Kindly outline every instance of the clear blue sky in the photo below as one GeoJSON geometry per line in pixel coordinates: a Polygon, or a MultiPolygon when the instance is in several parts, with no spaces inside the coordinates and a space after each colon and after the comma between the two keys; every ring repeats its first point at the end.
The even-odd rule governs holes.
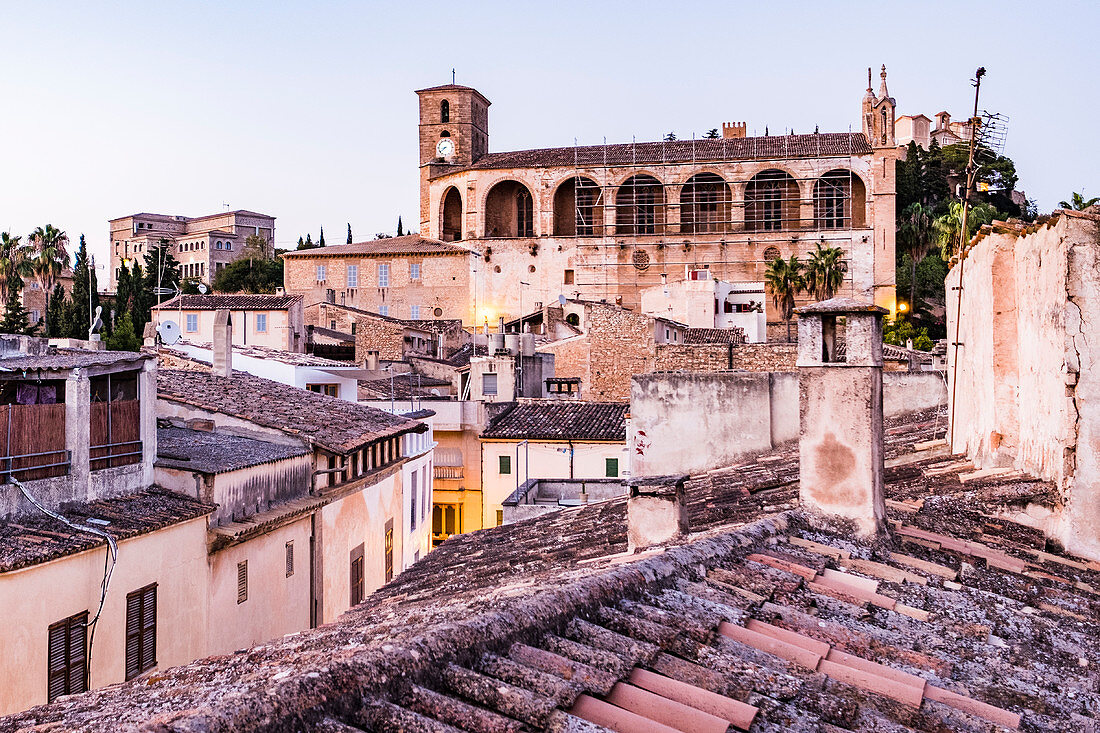
{"type": "Polygon", "coordinates": [[[202,216],[232,206],[276,215],[279,247],[325,225],[327,243],[343,242],[350,221],[357,240],[395,229],[398,215],[414,227],[418,219],[417,88],[449,82],[453,66],[459,83],[476,87],[490,99],[490,150],[656,139],[672,129],[684,139],[730,120],[747,120],[749,130],[841,131],[858,127],[867,66],[888,65],[889,86],[902,114],[969,113],[972,91],[968,82],[978,64],[988,67],[981,106],[1011,116],[1006,153],[1017,162],[1021,187],[1047,212],[1074,189],[1100,196],[1100,149],[1092,126],[1100,115],[1099,3],[780,3],[409,2],[31,2],[0,0],[4,45],[0,89],[0,229],[23,234],[49,221],[76,238],[83,231],[98,254],[106,253],[107,219],[141,211],[202,216]]]}

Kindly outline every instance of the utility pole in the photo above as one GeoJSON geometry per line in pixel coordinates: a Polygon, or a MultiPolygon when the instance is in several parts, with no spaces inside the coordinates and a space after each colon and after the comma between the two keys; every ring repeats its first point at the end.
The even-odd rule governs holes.
{"type": "Polygon", "coordinates": [[[973,114],[969,121],[970,130],[969,153],[966,171],[966,182],[963,194],[959,241],[956,252],[959,259],[959,278],[957,288],[956,327],[952,345],[953,349],[950,414],[949,450],[953,450],[953,443],[955,423],[955,410],[957,386],[958,358],[961,318],[961,304],[964,290],[963,281],[965,258],[964,247],[967,241],[968,215],[971,194],[975,184],[977,168],[974,161],[979,127],[981,123],[978,114],[978,107],[981,81],[986,73],[985,67],[979,67],[976,71],[974,82],[975,92],[973,114]]]}

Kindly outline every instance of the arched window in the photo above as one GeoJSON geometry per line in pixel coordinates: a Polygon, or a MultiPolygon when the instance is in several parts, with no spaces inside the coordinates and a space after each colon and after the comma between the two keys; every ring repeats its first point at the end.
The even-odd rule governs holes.
{"type": "Polygon", "coordinates": [[[486,238],[534,237],[533,197],[527,187],[517,181],[507,180],[496,184],[490,190],[486,199],[485,234],[486,238]]]}
{"type": "Polygon", "coordinates": [[[763,255],[765,263],[768,264],[781,257],[780,250],[774,246],[769,246],[764,251],[763,255]]]}
{"type": "Polygon", "coordinates": [[[442,241],[456,241],[462,239],[462,220],[463,216],[461,195],[455,187],[450,187],[444,194],[440,208],[441,223],[440,232],[442,241]]]}
{"type": "Polygon", "coordinates": [[[770,169],[761,172],[752,178],[746,188],[745,209],[745,231],[774,231],[797,228],[800,220],[800,201],[798,185],[790,175],[780,170],[770,169]]]}
{"type": "Polygon", "coordinates": [[[440,103],[440,119],[441,123],[449,123],[450,119],[450,113],[449,104],[448,100],[443,99],[440,103]]]}
{"type": "Polygon", "coordinates": [[[229,241],[225,241],[224,246],[225,250],[232,250],[232,243],[229,241]]]}
{"type": "Polygon", "coordinates": [[[849,170],[838,169],[827,172],[814,184],[814,217],[815,227],[821,229],[831,229],[861,227],[865,225],[865,213],[866,189],[861,179],[849,170]]]}
{"type": "Polygon", "coordinates": [[[447,130],[443,130],[440,134],[441,139],[442,138],[448,138],[452,135],[447,130]]]}
{"type": "Polygon", "coordinates": [[[565,181],[559,186],[554,195],[554,235],[559,236],[602,236],[604,228],[603,223],[604,209],[601,189],[593,180],[582,177],[575,177],[565,181]]]}
{"type": "Polygon", "coordinates": [[[665,203],[663,187],[657,179],[649,175],[641,174],[632,177],[619,186],[616,195],[616,234],[652,234],[663,233],[665,220],[665,203]]]}
{"type": "Polygon", "coordinates": [[[729,187],[721,177],[712,173],[700,173],[689,179],[682,188],[680,199],[681,232],[690,234],[699,233],[718,233],[726,231],[727,225],[730,220],[730,203],[731,197],[729,187]]]}

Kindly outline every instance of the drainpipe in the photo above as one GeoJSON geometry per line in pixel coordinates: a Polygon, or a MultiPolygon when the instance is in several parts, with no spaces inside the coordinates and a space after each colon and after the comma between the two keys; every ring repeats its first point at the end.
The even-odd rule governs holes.
{"type": "Polygon", "coordinates": [[[571,438],[568,442],[569,446],[569,454],[570,458],[569,463],[569,478],[572,479],[574,478],[574,448],[571,438]]]}

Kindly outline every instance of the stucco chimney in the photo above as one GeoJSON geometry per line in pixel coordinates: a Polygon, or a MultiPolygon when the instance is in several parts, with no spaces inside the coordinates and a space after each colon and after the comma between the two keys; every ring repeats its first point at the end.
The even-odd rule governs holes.
{"type": "Polygon", "coordinates": [[[369,371],[374,371],[378,369],[379,365],[379,356],[380,352],[377,350],[367,350],[365,353],[363,368],[369,371]]]}
{"type": "Polygon", "coordinates": [[[230,312],[226,308],[215,311],[213,333],[213,355],[212,359],[213,373],[220,376],[232,377],[232,326],[230,312]]]}
{"type": "Polygon", "coordinates": [[[650,477],[637,477],[631,480],[627,505],[628,547],[630,552],[671,541],[689,532],[689,525],[685,495],[686,474],[650,477]]]}
{"type": "Polygon", "coordinates": [[[882,316],[888,312],[884,308],[848,298],[836,298],[798,308],[798,362],[800,394],[800,503],[806,509],[853,520],[860,535],[869,536],[885,530],[882,382],[882,316]],[[845,355],[838,355],[837,325],[844,318],[845,355]]]}

